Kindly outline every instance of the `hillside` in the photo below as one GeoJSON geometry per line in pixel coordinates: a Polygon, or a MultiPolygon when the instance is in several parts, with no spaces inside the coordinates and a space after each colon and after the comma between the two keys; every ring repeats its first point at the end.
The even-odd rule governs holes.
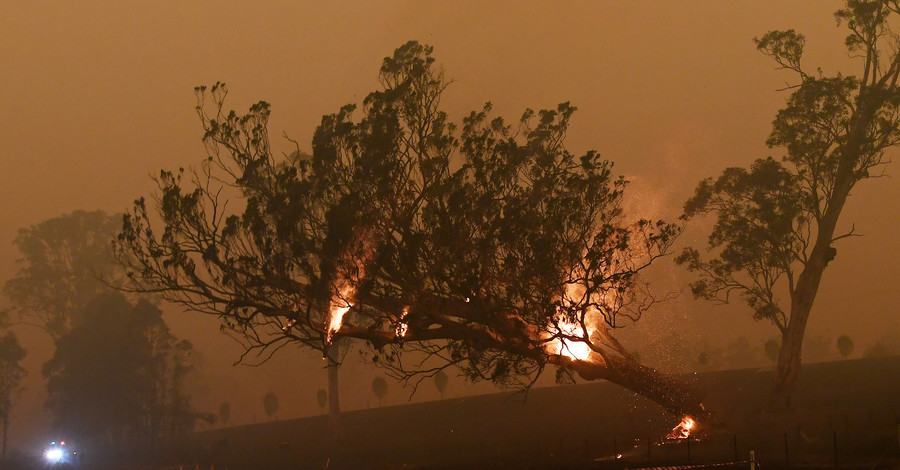
{"type": "MultiPolygon", "coordinates": [[[[706,389],[705,405],[714,412],[715,422],[705,426],[696,441],[666,441],[662,439],[681,418],[668,415],[660,407],[620,387],[605,382],[536,389],[526,393],[504,393],[349,412],[342,414],[343,445],[339,460],[349,468],[381,468],[393,463],[468,468],[482,464],[495,468],[506,463],[514,466],[543,468],[571,465],[578,468],[595,466],[665,464],[744,460],[752,449],[767,468],[825,463],[864,464],[898,460],[897,436],[900,419],[900,357],[808,364],[788,410],[777,411],[768,398],[774,372],[770,369],[753,369],[692,374],[684,378],[706,389]],[[613,462],[615,453],[623,454],[619,462],[613,462]]],[[[321,468],[328,450],[330,432],[327,415],[200,432],[186,448],[184,458],[199,462],[220,461],[232,468],[321,468]]]]}

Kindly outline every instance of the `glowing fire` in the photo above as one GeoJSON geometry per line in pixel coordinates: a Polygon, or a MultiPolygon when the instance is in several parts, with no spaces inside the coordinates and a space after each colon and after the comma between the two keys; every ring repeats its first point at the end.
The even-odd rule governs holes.
{"type": "MultiPolygon", "coordinates": [[[[562,339],[554,341],[556,352],[554,353],[566,356],[576,360],[587,360],[591,351],[590,347],[586,342],[562,339]]],[[[575,323],[560,321],[559,324],[561,334],[569,336],[580,337],[584,334],[581,327],[575,323]]]]}
{"type": "Polygon", "coordinates": [[[331,344],[334,333],[338,331],[342,325],[344,315],[351,309],[352,303],[348,300],[355,290],[351,286],[346,285],[341,288],[338,296],[332,298],[329,309],[328,329],[326,335],[326,341],[331,344]]]}
{"type": "Polygon", "coordinates": [[[407,305],[403,310],[398,322],[397,321],[395,332],[396,337],[401,338],[405,337],[408,331],[408,324],[406,320],[408,313],[409,308],[407,305]]]}
{"type": "Polygon", "coordinates": [[[685,416],[682,420],[666,437],[668,439],[685,439],[690,437],[692,431],[695,427],[696,423],[691,417],[685,416]]]}
{"type": "MultiPolygon", "coordinates": [[[[548,342],[546,346],[548,353],[562,355],[575,360],[587,360],[591,353],[590,345],[586,342],[594,331],[588,318],[585,319],[587,330],[587,337],[579,322],[570,320],[559,310],[549,326],[550,331],[562,336],[567,336],[584,340],[558,338],[548,342]]],[[[581,297],[584,289],[580,286],[573,283],[566,285],[566,292],[562,300],[563,304],[567,306],[577,305],[577,299],[581,297]]]]}

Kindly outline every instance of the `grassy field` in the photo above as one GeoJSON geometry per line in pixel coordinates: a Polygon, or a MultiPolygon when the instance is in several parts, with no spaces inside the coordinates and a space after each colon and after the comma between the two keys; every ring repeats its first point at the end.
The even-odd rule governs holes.
{"type": "Polygon", "coordinates": [[[349,412],[341,415],[342,443],[340,452],[331,452],[328,416],[322,416],[200,432],[186,446],[184,458],[198,462],[218,462],[217,468],[322,468],[328,455],[335,456],[330,468],[627,468],[746,460],[753,449],[763,468],[835,467],[848,468],[899,468],[898,429],[900,422],[900,357],[841,361],[806,365],[788,411],[771,403],[772,369],[755,369],[701,373],[684,376],[706,389],[705,405],[715,413],[715,423],[707,423],[696,440],[665,441],[664,437],[680,420],[638,395],[606,382],[536,389],[526,394],[504,393],[349,412]]]}

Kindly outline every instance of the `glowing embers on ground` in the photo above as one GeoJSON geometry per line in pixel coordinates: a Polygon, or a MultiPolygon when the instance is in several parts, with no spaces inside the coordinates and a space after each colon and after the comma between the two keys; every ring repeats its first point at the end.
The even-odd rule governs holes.
{"type": "Polygon", "coordinates": [[[696,426],[696,422],[689,416],[685,416],[679,424],[673,428],[671,432],[666,436],[666,439],[686,439],[690,437],[692,430],[694,430],[696,426]]]}
{"type": "Polygon", "coordinates": [[[349,297],[355,293],[353,287],[349,285],[345,285],[339,289],[339,295],[333,297],[330,302],[329,309],[328,325],[326,335],[326,341],[331,344],[335,332],[339,331],[342,325],[344,315],[353,307],[349,297]]]}

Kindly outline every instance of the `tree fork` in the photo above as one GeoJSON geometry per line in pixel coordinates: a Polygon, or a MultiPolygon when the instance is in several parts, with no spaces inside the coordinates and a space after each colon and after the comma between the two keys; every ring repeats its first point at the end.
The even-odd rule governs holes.
{"type": "Polygon", "coordinates": [[[830,259],[831,245],[839,218],[854,183],[853,170],[860,156],[867,129],[875,116],[876,105],[869,99],[861,97],[859,101],[861,106],[851,137],[842,150],[835,189],[826,211],[821,218],[815,244],[810,254],[810,258],[798,278],[797,286],[791,296],[791,311],[790,320],[782,335],[782,343],[776,368],[775,395],[790,405],[790,393],[801,371],[802,344],[809,316],[826,266],[830,259]]]}

